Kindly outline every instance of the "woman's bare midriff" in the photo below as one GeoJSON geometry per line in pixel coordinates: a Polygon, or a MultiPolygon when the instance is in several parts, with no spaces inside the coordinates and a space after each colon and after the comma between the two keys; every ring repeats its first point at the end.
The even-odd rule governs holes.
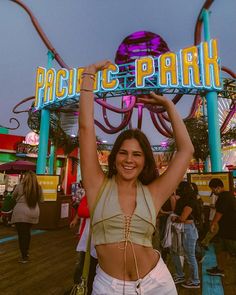
{"type": "MultiPolygon", "coordinates": [[[[119,280],[134,281],[138,279],[134,256],[131,244],[129,241],[127,245],[126,256],[126,272],[125,269],[125,252],[124,248],[125,242],[120,243],[104,244],[95,246],[97,251],[99,264],[102,270],[109,275],[119,280]]],[[[156,265],[160,257],[157,251],[150,247],[146,247],[141,245],[133,244],[134,254],[135,252],[139,274],[139,277],[142,278],[146,276],[156,265]]]]}

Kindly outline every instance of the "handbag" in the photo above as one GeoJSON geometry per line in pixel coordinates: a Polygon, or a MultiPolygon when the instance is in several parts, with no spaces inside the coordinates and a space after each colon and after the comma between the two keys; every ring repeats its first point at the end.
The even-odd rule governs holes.
{"type": "Polygon", "coordinates": [[[12,196],[9,192],[5,197],[2,208],[1,209],[2,212],[11,212],[14,208],[16,204],[16,199],[13,197],[12,196]]]}
{"type": "Polygon", "coordinates": [[[87,295],[88,293],[88,279],[90,263],[90,255],[91,239],[92,231],[91,227],[93,216],[94,211],[99,200],[105,187],[108,180],[106,177],[100,189],[95,203],[92,211],[90,215],[90,227],[89,234],[87,242],[86,251],[84,262],[82,275],[81,280],[81,281],[79,284],[75,284],[72,288],[70,292],[70,295],[87,295]]]}

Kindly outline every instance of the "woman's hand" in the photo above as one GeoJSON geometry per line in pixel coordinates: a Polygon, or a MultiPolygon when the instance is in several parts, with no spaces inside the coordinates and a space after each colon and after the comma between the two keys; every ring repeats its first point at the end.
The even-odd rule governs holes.
{"type": "Polygon", "coordinates": [[[177,222],[178,218],[178,216],[172,216],[171,219],[172,222],[177,222]]]}
{"type": "Polygon", "coordinates": [[[144,104],[148,106],[148,105],[152,107],[150,108],[153,108],[153,106],[158,106],[166,108],[168,105],[172,104],[172,101],[168,100],[165,96],[158,95],[151,91],[149,95],[140,95],[140,97],[138,97],[138,102],[144,103],[144,104]]]}
{"type": "Polygon", "coordinates": [[[213,233],[214,233],[216,228],[216,224],[214,223],[213,222],[210,226],[210,232],[213,233]]]}
{"type": "Polygon", "coordinates": [[[77,225],[77,221],[73,220],[72,220],[69,226],[71,227],[69,228],[73,228],[77,225]]]}
{"type": "Polygon", "coordinates": [[[102,60],[104,61],[100,61],[94,64],[92,64],[84,68],[84,72],[90,73],[91,74],[95,74],[99,71],[101,71],[108,68],[112,63],[110,60],[102,60]]]}

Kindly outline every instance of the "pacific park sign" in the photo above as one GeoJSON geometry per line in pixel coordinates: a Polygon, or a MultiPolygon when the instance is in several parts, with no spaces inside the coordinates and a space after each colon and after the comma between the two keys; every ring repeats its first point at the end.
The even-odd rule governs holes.
{"type": "MultiPolygon", "coordinates": [[[[126,87],[126,83],[124,83],[124,76],[130,81],[132,81],[132,87],[139,89],[182,88],[197,88],[200,90],[218,90],[222,89],[220,74],[220,64],[218,54],[217,41],[213,39],[208,42],[203,42],[198,46],[192,46],[187,48],[181,49],[178,53],[170,52],[165,53],[156,58],[149,56],[136,59],[132,67],[134,69],[128,72],[120,71],[121,66],[125,69],[124,65],[112,65],[107,69],[96,74],[94,85],[94,93],[105,92],[114,92],[122,87],[126,87]]],[[[54,68],[47,69],[43,67],[38,67],[36,76],[35,109],[41,109],[47,106],[66,99],[80,96],[81,79],[84,68],[74,68],[68,69],[62,68],[56,71],[54,68]]]]}

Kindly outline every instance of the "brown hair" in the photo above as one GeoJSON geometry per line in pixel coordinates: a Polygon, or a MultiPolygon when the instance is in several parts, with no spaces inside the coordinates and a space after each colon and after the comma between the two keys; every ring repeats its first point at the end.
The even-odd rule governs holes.
{"type": "Polygon", "coordinates": [[[224,185],[221,179],[217,178],[212,178],[209,183],[209,187],[211,188],[215,188],[219,187],[223,188],[224,186],[224,185]]]}
{"type": "Polygon", "coordinates": [[[125,140],[130,139],[136,139],[138,142],[144,154],[145,160],[144,168],[138,177],[138,178],[141,182],[141,183],[146,185],[152,182],[158,175],[158,174],[155,161],[151,147],[149,141],[144,133],[138,129],[130,129],[122,132],[117,138],[114,144],[111,152],[108,158],[108,178],[110,178],[117,173],[116,169],[115,168],[115,164],[116,156],[121,146],[125,140]]]}
{"type": "Polygon", "coordinates": [[[195,192],[193,186],[192,188],[192,184],[186,181],[181,181],[178,186],[176,192],[176,194],[180,196],[182,198],[195,198],[195,192]]]}
{"type": "Polygon", "coordinates": [[[23,186],[23,191],[26,199],[27,205],[31,208],[35,208],[36,205],[40,200],[42,194],[42,190],[40,185],[38,183],[36,175],[33,171],[29,171],[25,173],[23,178],[21,182],[23,186]]]}

